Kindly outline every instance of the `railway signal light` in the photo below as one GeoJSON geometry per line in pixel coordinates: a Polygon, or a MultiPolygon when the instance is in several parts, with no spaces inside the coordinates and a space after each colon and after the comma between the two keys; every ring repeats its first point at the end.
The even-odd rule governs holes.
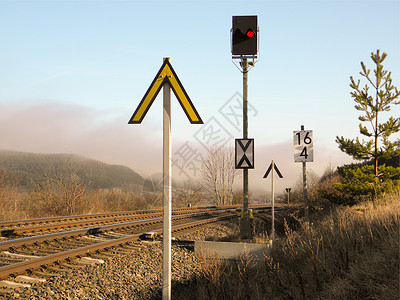
{"type": "Polygon", "coordinates": [[[231,47],[232,51],[232,55],[256,56],[258,51],[258,31],[257,16],[232,16],[232,43],[231,47]]]}
{"type": "Polygon", "coordinates": [[[254,32],[250,29],[251,30],[248,30],[246,34],[248,38],[250,38],[254,36],[254,32]]]}

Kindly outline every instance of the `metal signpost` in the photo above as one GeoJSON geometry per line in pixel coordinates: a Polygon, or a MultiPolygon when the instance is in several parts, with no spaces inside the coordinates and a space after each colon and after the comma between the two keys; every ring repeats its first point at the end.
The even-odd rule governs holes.
{"type": "Polygon", "coordinates": [[[275,239],[275,213],[274,194],[274,172],[275,170],[279,177],[279,178],[283,178],[283,176],[277,167],[273,160],[272,161],[266,172],[263,177],[263,178],[267,178],[270,172],[272,171],[271,176],[271,183],[272,203],[272,224],[271,242],[272,246],[275,239]]]}
{"type": "Polygon", "coordinates": [[[294,153],[294,162],[302,162],[303,182],[304,206],[306,227],[308,230],[309,226],[309,213],[308,202],[307,183],[307,179],[306,162],[313,162],[313,134],[312,130],[304,130],[304,125],[301,125],[301,131],[293,131],[294,153]]]}
{"type": "Polygon", "coordinates": [[[165,84],[163,87],[163,267],[162,276],[163,280],[162,287],[162,295],[163,299],[171,299],[171,243],[172,237],[171,231],[172,223],[171,225],[172,207],[172,181],[171,179],[172,175],[170,155],[172,151],[171,144],[171,93],[169,84],[165,84]]]}
{"type": "Polygon", "coordinates": [[[285,191],[286,191],[288,195],[288,199],[287,204],[291,203],[290,202],[290,194],[291,188],[286,188],[285,191]]]}
{"type": "MultiPolygon", "coordinates": [[[[243,77],[243,140],[248,140],[248,74],[249,68],[254,66],[258,51],[258,16],[233,16],[232,19],[231,40],[232,44],[231,45],[232,59],[240,59],[240,65],[242,69],[243,77]],[[250,58],[252,62],[247,61],[250,58]]],[[[243,239],[251,239],[251,232],[248,205],[248,167],[243,166],[243,219],[241,225],[241,235],[243,239]]]]}
{"type": "Polygon", "coordinates": [[[163,64],[128,123],[129,124],[140,124],[157,96],[162,86],[163,88],[163,272],[162,295],[162,300],[171,299],[171,237],[172,189],[171,153],[171,87],[189,120],[193,124],[204,124],[201,119],[170,63],[170,58],[164,58],[163,64]]]}

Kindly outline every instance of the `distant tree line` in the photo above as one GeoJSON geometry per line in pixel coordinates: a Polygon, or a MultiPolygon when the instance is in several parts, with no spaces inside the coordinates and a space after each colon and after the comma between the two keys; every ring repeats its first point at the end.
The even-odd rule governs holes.
{"type": "Polygon", "coordinates": [[[136,192],[140,192],[142,188],[144,180],[140,175],[127,167],[118,165],[110,165],[102,162],[71,154],[41,154],[6,151],[0,151],[0,170],[6,171],[13,176],[18,187],[22,190],[29,192],[35,191],[38,185],[44,185],[49,177],[69,178],[72,172],[89,189],[99,189],[104,188],[108,189],[119,188],[126,191],[136,192]]]}

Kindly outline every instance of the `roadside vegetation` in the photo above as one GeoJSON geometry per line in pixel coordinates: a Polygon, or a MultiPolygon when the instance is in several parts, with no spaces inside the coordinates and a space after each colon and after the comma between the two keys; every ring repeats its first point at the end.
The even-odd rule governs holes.
{"type": "MultiPolygon", "coordinates": [[[[203,271],[185,286],[173,290],[174,299],[399,299],[399,223],[400,217],[399,212],[400,194],[384,195],[375,204],[368,202],[354,206],[339,206],[331,210],[329,214],[317,221],[312,223],[309,230],[305,229],[299,219],[298,227],[294,229],[287,223],[279,238],[275,243],[271,254],[264,263],[257,262],[250,256],[244,256],[236,262],[224,262],[215,257],[200,258],[203,271]]],[[[314,211],[314,219],[318,213],[314,211]]]]}

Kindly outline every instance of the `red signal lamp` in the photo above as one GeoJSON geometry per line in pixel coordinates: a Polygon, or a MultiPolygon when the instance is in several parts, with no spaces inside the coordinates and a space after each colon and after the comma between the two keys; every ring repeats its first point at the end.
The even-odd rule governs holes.
{"type": "Polygon", "coordinates": [[[249,37],[250,38],[254,36],[254,32],[252,30],[248,30],[246,34],[248,38],[249,37]]]}

